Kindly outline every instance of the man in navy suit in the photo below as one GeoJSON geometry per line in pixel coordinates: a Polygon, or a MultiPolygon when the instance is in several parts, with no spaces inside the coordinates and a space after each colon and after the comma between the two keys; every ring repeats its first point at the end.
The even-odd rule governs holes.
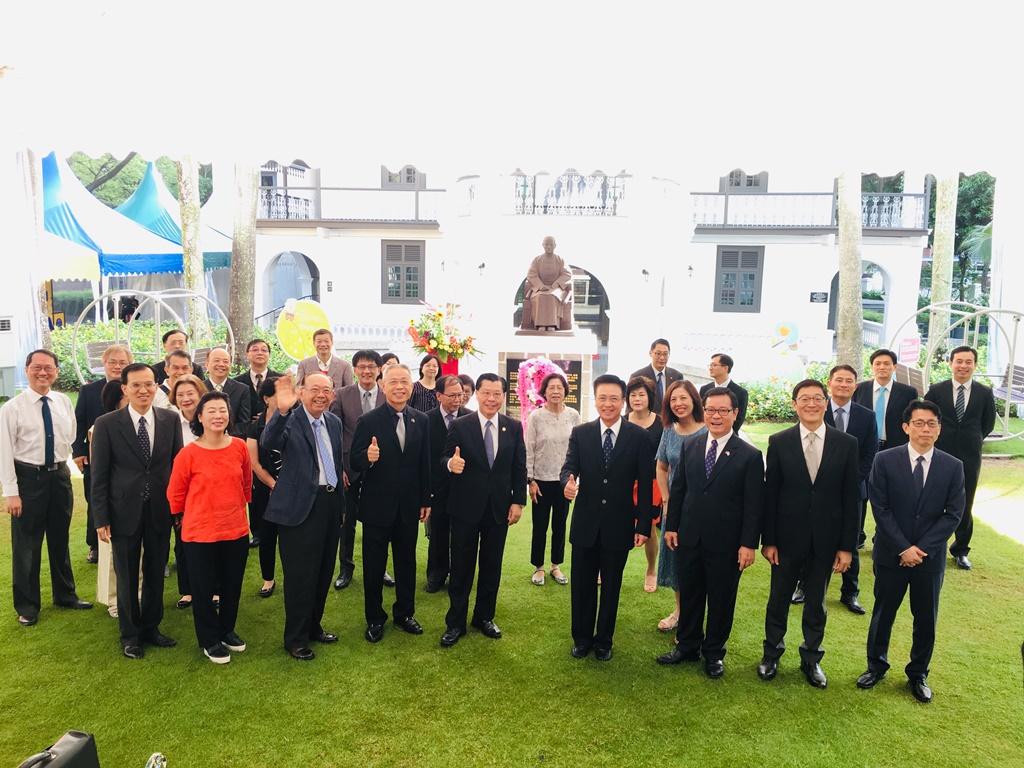
{"type": "Polygon", "coordinates": [[[339,639],[335,634],[325,631],[321,623],[331,580],[345,506],[341,477],[343,472],[342,425],[339,419],[327,410],[333,396],[333,383],[328,376],[318,373],[309,374],[297,393],[289,375],[275,381],[277,410],[264,429],[260,442],[267,451],[280,450],[282,463],[276,484],[270,496],[264,519],[278,525],[279,544],[284,580],[285,613],[284,644],[291,657],[304,661],[315,658],[309,642],[332,643],[339,639]]]}
{"type": "Polygon", "coordinates": [[[259,390],[262,384],[269,379],[278,377],[282,374],[269,368],[270,352],[269,342],[260,338],[254,338],[248,341],[246,348],[246,356],[249,366],[245,371],[234,377],[234,380],[248,387],[250,395],[250,419],[255,423],[266,408],[265,404],[259,394],[259,390]]]}
{"type": "Polygon", "coordinates": [[[734,359],[726,353],[715,353],[710,359],[708,371],[713,380],[700,387],[699,394],[703,399],[712,388],[719,387],[726,387],[733,392],[737,400],[738,414],[733,427],[734,431],[739,432],[745,420],[749,396],[747,390],[731,379],[731,372],[734,366],[734,359]]]}
{"type": "Polygon", "coordinates": [[[364,606],[367,625],[365,637],[371,643],[379,642],[383,637],[387,614],[384,610],[382,596],[389,543],[394,556],[395,598],[392,613],[395,626],[410,634],[419,635],[424,631],[415,618],[416,547],[419,523],[429,519],[431,489],[430,444],[426,414],[407,406],[413,385],[409,368],[401,363],[388,368],[382,380],[386,403],[368,412],[358,420],[350,452],[350,465],[362,478],[357,514],[362,526],[362,552],[364,583],[364,606]]]}
{"type": "Polygon", "coordinates": [[[871,689],[885,676],[890,666],[887,655],[894,619],[909,588],[913,627],[913,639],[909,662],[905,669],[912,695],[922,703],[929,703],[933,696],[927,680],[934,643],[939,597],[945,570],[947,540],[959,524],[965,505],[964,470],[961,461],[934,447],[944,426],[940,408],[932,402],[920,401],[906,407],[903,418],[903,429],[909,437],[909,445],[880,452],[875,458],[869,482],[869,493],[876,526],[873,554],[875,579],[874,594],[875,599],[867,641],[868,669],[857,679],[857,687],[871,689]]]}
{"type": "Polygon", "coordinates": [[[907,438],[902,429],[901,422],[902,415],[907,405],[918,399],[918,392],[911,386],[895,381],[894,375],[897,362],[896,352],[881,348],[874,351],[869,357],[872,373],[872,379],[858,384],[853,397],[854,402],[867,408],[875,414],[880,450],[906,444],[907,438]]]}
{"type": "Polygon", "coordinates": [[[669,342],[663,338],[658,338],[651,342],[649,353],[651,360],[650,364],[632,373],[630,379],[639,376],[645,376],[655,382],[654,399],[651,405],[651,411],[660,414],[664,393],[672,382],[684,379],[682,372],[668,366],[670,351],[669,342]]]}

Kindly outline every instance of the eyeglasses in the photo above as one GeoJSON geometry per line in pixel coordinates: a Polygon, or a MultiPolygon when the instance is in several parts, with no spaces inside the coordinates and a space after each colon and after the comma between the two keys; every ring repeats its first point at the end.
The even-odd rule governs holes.
{"type": "Polygon", "coordinates": [[[720,407],[717,408],[713,407],[703,409],[706,415],[715,415],[724,416],[732,412],[737,409],[732,408],[720,407]]]}
{"type": "Polygon", "coordinates": [[[372,363],[368,364],[360,364],[356,366],[356,370],[361,371],[376,371],[380,367],[372,363]]]}
{"type": "Polygon", "coordinates": [[[820,395],[816,395],[812,396],[803,396],[796,398],[796,402],[802,405],[811,404],[820,404],[825,402],[826,398],[820,395]]]}
{"type": "Polygon", "coordinates": [[[913,427],[918,428],[929,428],[933,429],[939,427],[939,422],[936,420],[925,420],[917,419],[909,422],[913,427]]]}
{"type": "Polygon", "coordinates": [[[48,366],[42,366],[37,365],[31,366],[28,370],[32,373],[55,373],[58,369],[52,365],[48,366]]]}

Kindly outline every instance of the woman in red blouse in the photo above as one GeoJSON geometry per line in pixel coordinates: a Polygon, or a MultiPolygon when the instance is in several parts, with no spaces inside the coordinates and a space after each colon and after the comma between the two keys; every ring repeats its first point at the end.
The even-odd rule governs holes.
{"type": "Polygon", "coordinates": [[[204,653],[212,662],[222,664],[230,662],[230,652],[243,652],[247,645],[234,631],[248,551],[248,526],[246,508],[251,498],[252,476],[250,457],[245,442],[226,433],[231,420],[228,395],[212,390],[201,397],[190,427],[198,437],[176,456],[167,492],[172,515],[182,515],[179,522],[193,596],[193,614],[197,638],[204,653]],[[218,588],[220,596],[219,611],[213,606],[212,597],[218,588]]]}

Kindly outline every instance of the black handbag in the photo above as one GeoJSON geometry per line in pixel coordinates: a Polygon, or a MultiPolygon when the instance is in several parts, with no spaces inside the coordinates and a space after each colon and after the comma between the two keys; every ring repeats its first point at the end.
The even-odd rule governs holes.
{"type": "Polygon", "coordinates": [[[64,734],[57,742],[41,752],[31,756],[21,763],[17,768],[32,768],[36,767],[55,768],[100,768],[96,746],[92,734],[79,731],[71,730],[64,734]]]}

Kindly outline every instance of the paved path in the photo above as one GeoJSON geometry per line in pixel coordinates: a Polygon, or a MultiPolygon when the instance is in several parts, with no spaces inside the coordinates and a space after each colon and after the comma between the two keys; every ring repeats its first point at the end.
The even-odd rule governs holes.
{"type": "MultiPolygon", "coordinates": [[[[1024,543],[1024,500],[1019,493],[1012,493],[1004,489],[987,488],[983,482],[977,490],[973,512],[976,517],[1000,533],[1011,538],[1020,543],[1024,543]]],[[[997,470],[988,463],[982,473],[989,471],[997,470]]]]}

